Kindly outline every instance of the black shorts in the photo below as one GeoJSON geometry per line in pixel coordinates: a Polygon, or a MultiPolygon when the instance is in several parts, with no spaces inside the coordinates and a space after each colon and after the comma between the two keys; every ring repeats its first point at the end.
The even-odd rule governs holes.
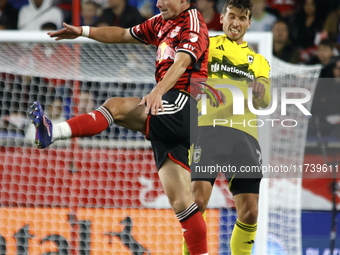
{"type": "Polygon", "coordinates": [[[259,193],[259,187],[262,176],[261,165],[262,165],[261,150],[257,140],[250,135],[242,131],[233,128],[217,126],[216,127],[208,126],[198,127],[198,134],[195,144],[191,168],[191,172],[192,180],[203,180],[208,181],[213,185],[217,176],[220,172],[224,174],[228,180],[230,190],[234,195],[242,193],[259,193]]]}
{"type": "Polygon", "coordinates": [[[157,167],[159,170],[166,159],[168,158],[190,171],[188,156],[190,147],[190,145],[194,142],[193,135],[197,129],[197,120],[198,116],[197,109],[197,101],[187,93],[176,90],[171,90],[162,96],[164,112],[159,112],[158,115],[149,115],[146,124],[146,138],[151,141],[151,142],[157,167]]]}

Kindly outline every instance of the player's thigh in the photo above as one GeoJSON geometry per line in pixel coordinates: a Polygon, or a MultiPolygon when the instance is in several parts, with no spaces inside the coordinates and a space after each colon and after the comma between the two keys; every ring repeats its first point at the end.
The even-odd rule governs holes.
{"type": "Polygon", "coordinates": [[[187,208],[193,203],[193,199],[191,191],[191,185],[190,187],[191,180],[189,171],[184,168],[170,159],[166,159],[159,171],[159,175],[164,191],[167,196],[172,207],[175,213],[181,212],[187,208]]]}
{"type": "Polygon", "coordinates": [[[103,105],[105,107],[110,111],[114,119],[115,123],[126,128],[137,131],[145,132],[147,114],[145,112],[145,106],[139,106],[141,99],[136,97],[120,98],[122,97],[115,97],[107,100],[103,105]]]}
{"type": "Polygon", "coordinates": [[[242,223],[249,224],[254,224],[257,222],[258,210],[258,205],[259,195],[254,193],[242,193],[234,196],[234,200],[238,218],[242,223]]]}
{"type": "Polygon", "coordinates": [[[192,181],[205,181],[209,182],[212,187],[216,179],[219,172],[225,172],[225,169],[227,169],[230,161],[230,155],[232,146],[232,142],[227,137],[225,132],[226,128],[218,126],[214,127],[210,126],[203,126],[198,128],[198,133],[197,138],[194,144],[194,148],[191,154],[191,173],[192,181]]]}
{"type": "Polygon", "coordinates": [[[235,171],[232,171],[226,175],[229,182],[229,186],[230,190],[234,196],[238,194],[249,193],[259,194],[260,182],[262,178],[261,163],[262,165],[261,156],[261,150],[258,143],[256,139],[249,135],[241,131],[237,130],[233,130],[230,134],[234,137],[234,144],[233,151],[230,157],[230,164],[233,166],[235,171]]]}
{"type": "Polygon", "coordinates": [[[200,211],[203,213],[205,211],[209,201],[212,191],[213,185],[210,181],[204,180],[196,180],[192,181],[192,193],[194,197],[194,200],[198,206],[200,211]]]}
{"type": "Polygon", "coordinates": [[[147,122],[146,138],[151,141],[161,140],[168,143],[171,142],[180,142],[188,139],[195,135],[195,130],[197,127],[197,101],[187,93],[176,90],[171,90],[162,96],[162,104],[164,111],[160,112],[156,115],[149,115],[147,122]]]}

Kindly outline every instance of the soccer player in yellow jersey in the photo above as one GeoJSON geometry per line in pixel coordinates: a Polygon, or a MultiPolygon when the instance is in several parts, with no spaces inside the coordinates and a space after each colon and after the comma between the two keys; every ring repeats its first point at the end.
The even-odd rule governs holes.
{"type": "MultiPolygon", "coordinates": [[[[223,171],[229,182],[229,188],[233,195],[238,218],[232,232],[230,243],[231,255],[250,255],[254,243],[257,227],[259,188],[262,176],[261,169],[261,151],[258,141],[256,117],[252,108],[248,107],[248,100],[254,109],[265,108],[269,105],[271,100],[269,75],[270,69],[268,62],[262,55],[255,53],[243,39],[245,34],[251,23],[251,15],[252,5],[251,0],[227,0],[222,10],[221,18],[224,34],[210,38],[208,73],[209,78],[208,84],[220,90],[225,96],[225,104],[215,108],[208,104],[198,107],[203,109],[199,118],[199,132],[195,146],[191,165],[192,181],[192,190],[197,204],[202,213],[206,209],[218,171],[223,171]],[[258,172],[253,173],[241,172],[248,167],[259,168],[258,172]],[[209,169],[216,169],[214,173],[210,174],[209,169]],[[229,87],[220,89],[221,84],[229,87]],[[252,92],[248,94],[249,87],[252,92]]],[[[183,254],[187,254],[183,248],[183,254]]]]}

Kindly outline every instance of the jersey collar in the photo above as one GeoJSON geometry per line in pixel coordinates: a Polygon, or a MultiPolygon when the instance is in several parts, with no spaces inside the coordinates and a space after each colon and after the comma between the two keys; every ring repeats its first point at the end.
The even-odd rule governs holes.
{"type": "MultiPolygon", "coordinates": [[[[240,47],[245,48],[243,47],[248,47],[248,43],[245,41],[244,41],[240,44],[239,44],[240,47]]],[[[229,41],[233,43],[239,45],[237,44],[236,41],[234,41],[229,38],[228,37],[225,33],[224,36],[225,37],[229,40],[229,41]]]]}

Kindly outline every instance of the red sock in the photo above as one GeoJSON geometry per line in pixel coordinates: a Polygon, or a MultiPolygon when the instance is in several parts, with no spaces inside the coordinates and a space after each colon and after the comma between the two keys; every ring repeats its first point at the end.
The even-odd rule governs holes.
{"type": "Polygon", "coordinates": [[[92,136],[97,134],[103,131],[109,127],[113,122],[113,118],[111,114],[106,108],[101,106],[96,110],[88,114],[83,114],[70,119],[66,121],[69,125],[71,129],[72,133],[72,137],[83,137],[92,136]]]}
{"type": "Polygon", "coordinates": [[[187,244],[189,251],[191,255],[197,255],[208,254],[207,241],[207,234],[206,225],[201,213],[198,209],[196,204],[194,203],[184,211],[176,214],[179,220],[183,230],[183,235],[187,244]]]}

